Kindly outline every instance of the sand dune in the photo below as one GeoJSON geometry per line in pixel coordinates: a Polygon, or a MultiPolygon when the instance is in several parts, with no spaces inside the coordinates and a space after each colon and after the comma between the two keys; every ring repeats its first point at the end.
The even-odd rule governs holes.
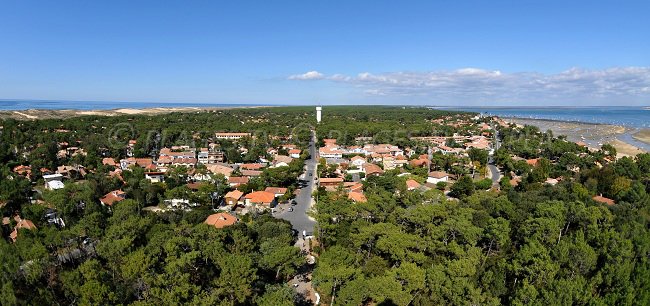
{"type": "Polygon", "coordinates": [[[74,109],[60,110],[32,109],[20,111],[0,111],[0,119],[12,118],[18,120],[58,119],[62,119],[80,116],[87,116],[91,115],[98,116],[140,115],[152,115],[176,112],[186,112],[209,111],[230,109],[237,108],[246,108],[269,107],[271,106],[235,106],[231,107],[172,107],[168,108],[164,107],[148,108],[125,108],[109,110],[72,110],[74,109]]]}

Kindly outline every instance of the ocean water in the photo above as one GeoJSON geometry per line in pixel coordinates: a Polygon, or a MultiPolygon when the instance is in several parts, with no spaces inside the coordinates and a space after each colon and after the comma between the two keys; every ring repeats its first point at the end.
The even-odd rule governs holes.
{"type": "Polygon", "coordinates": [[[639,129],[642,128],[650,128],[650,108],[646,107],[469,107],[465,108],[461,107],[450,107],[444,109],[452,109],[476,112],[491,115],[496,115],[500,117],[508,117],[551,120],[566,121],[571,121],[591,123],[621,125],[626,127],[639,129]]]}
{"type": "Polygon", "coordinates": [[[144,108],[167,107],[230,107],[253,106],[267,106],[256,104],[227,104],[205,103],[164,102],[131,102],[121,101],[117,102],[111,101],[69,101],[25,100],[0,100],[0,110],[21,110],[34,109],[57,110],[69,109],[80,110],[105,110],[125,108],[144,108]]]}

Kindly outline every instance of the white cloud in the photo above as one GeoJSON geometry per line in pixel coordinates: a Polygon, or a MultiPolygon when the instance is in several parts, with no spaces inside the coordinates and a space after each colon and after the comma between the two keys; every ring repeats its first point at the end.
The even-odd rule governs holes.
{"type": "MultiPolygon", "coordinates": [[[[449,71],[371,73],[363,72],[353,76],[338,74],[327,76],[314,71],[302,75],[292,76],[289,79],[306,80],[325,79],[333,82],[352,85],[366,96],[427,98],[425,101],[471,103],[491,102],[502,103],[547,103],[551,104],[566,103],[580,104],[601,103],[650,103],[650,67],[618,67],[599,70],[572,68],[556,74],[545,74],[534,72],[503,73],[497,70],[487,70],[475,68],[466,68],[449,71]]],[[[420,103],[414,99],[413,103],[420,103]]]]}
{"type": "Polygon", "coordinates": [[[288,79],[293,80],[318,80],[323,78],[324,76],[323,74],[317,71],[309,71],[303,74],[292,75],[288,77],[288,79]]]}

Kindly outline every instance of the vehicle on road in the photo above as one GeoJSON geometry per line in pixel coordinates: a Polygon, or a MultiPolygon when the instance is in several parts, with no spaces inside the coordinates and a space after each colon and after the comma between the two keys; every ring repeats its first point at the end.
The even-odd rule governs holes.
{"type": "Polygon", "coordinates": [[[291,207],[287,210],[290,212],[293,212],[294,208],[293,210],[293,207],[291,207]]]}
{"type": "Polygon", "coordinates": [[[297,205],[297,201],[295,199],[291,201],[291,205],[293,206],[297,205]]]}

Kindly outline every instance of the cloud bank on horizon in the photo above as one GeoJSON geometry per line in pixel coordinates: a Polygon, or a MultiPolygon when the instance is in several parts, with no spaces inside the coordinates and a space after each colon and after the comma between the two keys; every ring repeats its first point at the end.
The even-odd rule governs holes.
{"type": "Polygon", "coordinates": [[[354,76],[339,74],[327,75],[314,70],[301,74],[291,75],[287,79],[297,81],[327,81],[351,86],[368,97],[387,102],[402,101],[412,98],[413,104],[425,104],[430,101],[434,104],[452,104],[475,105],[490,103],[501,105],[523,105],[527,103],[543,103],[547,105],[650,105],[650,67],[618,67],[598,70],[573,68],[554,74],[545,74],[534,72],[524,72],[506,73],[496,70],[487,70],[475,68],[466,68],[449,71],[371,73],[365,71],[354,76]]]}

